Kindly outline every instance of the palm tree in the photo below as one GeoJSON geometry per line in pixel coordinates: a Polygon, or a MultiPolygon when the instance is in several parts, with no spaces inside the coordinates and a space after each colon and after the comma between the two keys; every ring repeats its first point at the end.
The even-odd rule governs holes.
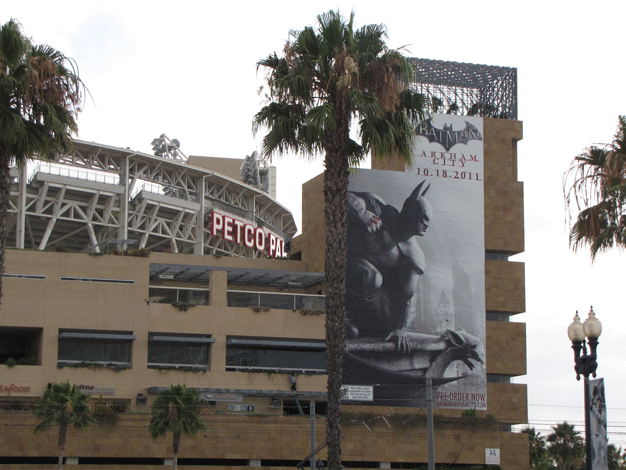
{"type": "Polygon", "coordinates": [[[626,467],[626,451],[622,451],[621,447],[617,447],[613,444],[608,444],[607,448],[608,458],[607,457],[608,465],[608,470],[624,470],[626,467]]]}
{"type": "Polygon", "coordinates": [[[19,23],[12,18],[0,28],[0,302],[4,269],[4,257],[6,241],[7,213],[9,206],[10,176],[9,171],[12,160],[22,166],[27,159],[37,156],[46,159],[52,159],[71,150],[72,146],[71,134],[77,131],[75,118],[82,104],[84,87],[78,75],[74,61],[48,45],[33,45],[29,39],[22,34],[19,23]]]}
{"type": "Polygon", "coordinates": [[[262,126],[269,130],[263,139],[262,151],[267,157],[292,151],[307,156],[324,153],[325,247],[326,325],[328,410],[327,425],[328,464],[331,470],[338,470],[341,464],[340,397],[343,357],[346,335],[346,314],[344,304],[347,255],[346,237],[347,229],[347,196],[349,165],[360,163],[370,151],[377,156],[396,155],[410,161],[415,124],[425,116],[426,98],[409,88],[411,67],[400,51],[388,49],[385,43],[386,29],[382,24],[367,25],[355,31],[353,12],[347,20],[338,12],[330,11],[317,17],[316,27],[309,26],[300,31],[292,31],[281,55],[274,53],[257,63],[267,70],[267,103],[254,117],[252,130],[256,133],[262,126]],[[353,123],[358,128],[358,141],[351,139],[350,130],[353,123]]]}
{"type": "Polygon", "coordinates": [[[176,470],[179,450],[182,435],[196,436],[200,430],[207,430],[206,426],[200,414],[201,409],[204,405],[196,389],[188,388],[183,384],[172,385],[167,389],[162,391],[152,404],[151,409],[154,415],[149,424],[149,429],[152,439],[156,439],[169,431],[173,433],[174,470],[176,470]]]}
{"type": "Polygon", "coordinates": [[[542,433],[536,431],[535,428],[527,427],[522,430],[522,433],[526,433],[529,437],[529,452],[530,468],[536,470],[547,470],[551,468],[550,462],[547,457],[546,438],[540,434],[542,433]]]}
{"type": "Polygon", "coordinates": [[[63,455],[67,437],[67,428],[72,424],[75,429],[80,429],[87,428],[94,420],[91,414],[91,409],[87,401],[89,397],[78,390],[75,385],[71,385],[69,381],[60,383],[53,383],[51,387],[44,392],[42,400],[35,405],[34,412],[36,416],[44,420],[37,425],[34,432],[36,433],[40,430],[48,429],[52,426],[59,426],[58,445],[59,449],[58,470],[62,469],[63,455]]]}
{"type": "Polygon", "coordinates": [[[578,431],[575,431],[574,426],[565,421],[552,427],[553,431],[547,438],[547,449],[548,455],[560,470],[572,470],[580,468],[584,459],[585,451],[584,442],[578,431]]]}
{"type": "Polygon", "coordinates": [[[566,207],[570,211],[578,211],[572,223],[570,218],[570,245],[575,251],[586,244],[590,247],[592,262],[598,253],[614,247],[626,247],[626,116],[620,116],[617,130],[612,143],[600,146],[591,146],[575,157],[570,167],[564,175],[564,191],[566,207]]]}

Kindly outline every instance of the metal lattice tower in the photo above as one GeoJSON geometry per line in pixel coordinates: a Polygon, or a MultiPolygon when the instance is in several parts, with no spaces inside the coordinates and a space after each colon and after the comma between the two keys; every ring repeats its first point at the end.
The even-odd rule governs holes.
{"type": "Polygon", "coordinates": [[[435,106],[435,111],[450,114],[471,115],[496,118],[516,120],[518,112],[517,99],[517,69],[513,68],[413,58],[409,61],[413,64],[413,84],[418,92],[426,95],[432,99],[435,106]]]}

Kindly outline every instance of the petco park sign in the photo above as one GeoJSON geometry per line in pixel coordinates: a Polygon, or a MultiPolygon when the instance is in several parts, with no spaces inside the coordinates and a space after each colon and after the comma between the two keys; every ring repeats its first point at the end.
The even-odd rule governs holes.
{"type": "Polygon", "coordinates": [[[248,221],[241,220],[229,215],[215,211],[210,212],[210,232],[212,236],[219,236],[227,241],[243,245],[261,252],[265,252],[271,257],[285,257],[284,246],[284,240],[273,233],[265,230],[261,227],[255,226],[248,221]]]}

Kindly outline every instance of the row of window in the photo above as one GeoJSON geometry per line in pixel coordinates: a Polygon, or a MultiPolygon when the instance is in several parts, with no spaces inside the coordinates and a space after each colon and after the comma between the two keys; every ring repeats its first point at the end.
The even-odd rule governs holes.
{"type": "MultiPolygon", "coordinates": [[[[297,309],[324,310],[325,298],[321,295],[236,291],[227,291],[227,306],[232,307],[266,307],[276,309],[297,309]]],[[[209,290],[205,289],[171,288],[165,287],[149,287],[149,301],[156,303],[173,303],[182,302],[197,305],[209,305],[209,290]]],[[[109,283],[126,284],[134,284],[135,280],[95,278],[61,277],[61,281],[109,283]]],[[[46,279],[46,275],[34,275],[14,274],[6,273],[1,277],[24,279],[46,279]]]]}
{"type": "MultiPolygon", "coordinates": [[[[227,291],[227,307],[265,307],[274,309],[297,310],[302,309],[319,310],[323,311],[325,306],[325,296],[304,294],[271,293],[244,291],[227,291]]],[[[149,296],[150,302],[159,303],[169,303],[184,302],[196,305],[209,305],[209,291],[180,288],[150,287],[149,292],[149,296]]]]}
{"type": "MultiPolygon", "coordinates": [[[[302,371],[314,373],[325,373],[326,355],[324,342],[315,340],[292,340],[264,338],[227,337],[226,371],[302,371]]],[[[58,365],[68,366],[86,363],[131,367],[132,345],[137,336],[127,332],[99,332],[68,330],[63,330],[59,332],[58,355],[58,365]]],[[[148,368],[157,368],[170,367],[208,370],[209,366],[210,345],[216,341],[207,335],[183,335],[151,333],[148,339],[148,368]]]]}
{"type": "MultiPolygon", "coordinates": [[[[109,332],[105,333],[78,331],[61,331],[59,335],[58,352],[58,364],[63,365],[72,365],[84,363],[91,363],[131,367],[131,357],[132,343],[137,337],[127,332],[109,332]]],[[[171,367],[202,368],[207,370],[209,363],[209,346],[215,340],[206,335],[174,335],[150,334],[148,342],[148,368],[171,367]]]]}
{"type": "Polygon", "coordinates": [[[326,350],[324,341],[281,340],[271,339],[260,339],[228,337],[227,344],[226,371],[288,371],[295,370],[316,373],[325,373],[326,367],[326,350]]]}
{"type": "MultiPolygon", "coordinates": [[[[226,340],[226,371],[272,372],[303,372],[323,375],[326,371],[326,353],[324,341],[313,340],[228,336],[226,340]]],[[[60,330],[58,345],[58,363],[61,367],[87,363],[131,367],[132,345],[136,337],[130,332],[105,332],[82,330],[60,330]]],[[[150,333],[148,339],[148,368],[175,368],[209,370],[210,345],[216,341],[208,335],[194,335],[150,333]]],[[[10,360],[16,365],[41,365],[42,328],[20,328],[0,327],[0,365],[10,360]]],[[[487,374],[487,382],[511,383],[511,375],[487,374]]]]}

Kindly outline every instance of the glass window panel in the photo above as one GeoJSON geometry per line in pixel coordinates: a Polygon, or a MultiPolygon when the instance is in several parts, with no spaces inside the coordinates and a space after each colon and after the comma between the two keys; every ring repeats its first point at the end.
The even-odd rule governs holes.
{"type": "Polygon", "coordinates": [[[179,289],[178,291],[177,289],[178,295],[178,302],[189,302],[190,292],[189,290],[179,289]]]}
{"type": "Polygon", "coordinates": [[[59,338],[58,361],[87,362],[112,363],[130,363],[130,355],[131,341],[114,340],[67,338],[59,338]]]}
{"type": "Polygon", "coordinates": [[[260,367],[260,354],[261,350],[248,349],[236,348],[228,348],[227,353],[227,365],[237,367],[260,367]]]}
{"type": "Polygon", "coordinates": [[[259,306],[259,294],[252,292],[227,292],[227,301],[228,307],[242,307],[259,306]]]}
{"type": "Polygon", "coordinates": [[[296,309],[302,309],[319,310],[323,311],[325,308],[325,298],[322,296],[296,296],[295,302],[296,304],[296,309]]]}
{"type": "Polygon", "coordinates": [[[209,305],[209,291],[194,290],[189,292],[189,303],[196,305],[209,305]]]}
{"type": "Polygon", "coordinates": [[[149,298],[150,302],[159,303],[172,303],[176,302],[177,296],[177,289],[152,288],[152,286],[149,290],[149,298]]]}
{"type": "Polygon", "coordinates": [[[260,306],[278,309],[294,309],[294,300],[292,295],[273,294],[267,293],[261,293],[260,296],[260,306]]]}
{"type": "Polygon", "coordinates": [[[226,366],[232,368],[245,368],[299,370],[317,370],[324,371],[326,368],[326,351],[314,351],[299,349],[284,349],[276,347],[260,348],[241,346],[227,346],[227,351],[226,366]]]}
{"type": "Polygon", "coordinates": [[[209,344],[200,344],[150,341],[148,347],[148,364],[188,365],[208,366],[208,360],[209,344]]]}

